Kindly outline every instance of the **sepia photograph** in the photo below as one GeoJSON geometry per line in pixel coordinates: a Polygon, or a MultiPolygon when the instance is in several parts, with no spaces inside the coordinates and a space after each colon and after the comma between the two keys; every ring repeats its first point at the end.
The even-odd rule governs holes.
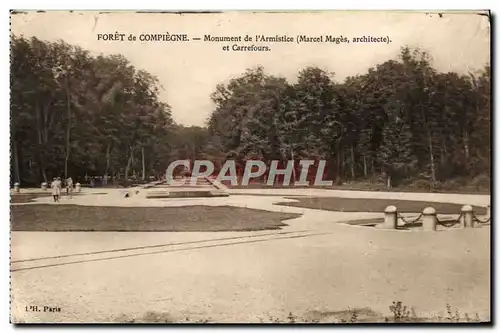
{"type": "Polygon", "coordinates": [[[12,324],[387,324],[444,324],[492,325],[492,164],[491,11],[354,10],[320,11],[152,11],[10,10],[10,320],[12,324]]]}

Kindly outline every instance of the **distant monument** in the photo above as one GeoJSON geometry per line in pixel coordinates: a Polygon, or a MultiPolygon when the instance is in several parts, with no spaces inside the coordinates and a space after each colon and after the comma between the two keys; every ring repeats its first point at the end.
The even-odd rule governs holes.
{"type": "Polygon", "coordinates": [[[226,186],[211,178],[207,177],[196,177],[196,181],[192,185],[191,172],[190,168],[186,166],[175,168],[170,177],[167,172],[162,180],[151,182],[126,191],[123,197],[128,198],[139,196],[148,199],[173,198],[189,198],[212,197],[224,197],[229,196],[226,186]]]}

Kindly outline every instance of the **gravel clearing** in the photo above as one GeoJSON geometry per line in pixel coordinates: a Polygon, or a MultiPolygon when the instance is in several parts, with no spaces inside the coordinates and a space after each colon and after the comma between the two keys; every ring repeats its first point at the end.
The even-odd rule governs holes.
{"type": "MultiPolygon", "coordinates": [[[[341,312],[350,308],[364,309],[369,314],[391,315],[388,306],[394,301],[401,301],[422,316],[431,318],[441,314],[446,317],[446,304],[474,318],[476,312],[483,321],[490,319],[490,228],[458,229],[434,232],[421,232],[388,230],[343,224],[346,220],[381,218],[381,212],[337,212],[274,205],[286,198],[241,195],[207,201],[210,205],[254,208],[272,212],[303,213],[300,217],[288,220],[282,230],[243,232],[12,232],[12,317],[14,322],[128,322],[148,318],[152,321],[166,319],[184,322],[187,316],[192,321],[228,322],[235,323],[268,321],[270,316],[286,319],[290,312],[301,318],[311,318],[320,314],[341,312]],[[25,307],[31,305],[60,307],[62,312],[26,312],[25,307]]],[[[70,204],[99,205],[119,205],[111,193],[108,200],[98,195],[77,197],[70,204]]],[[[451,196],[442,202],[464,204],[487,205],[490,197],[451,196]]],[[[158,201],[157,205],[199,205],[199,200],[170,202],[158,201]]],[[[421,194],[404,193],[399,200],[422,200],[421,194]]],[[[140,204],[132,201],[124,201],[131,206],[140,204]]],[[[384,193],[372,192],[383,199],[384,193]]],[[[296,195],[292,190],[284,196],[296,195]]]]}

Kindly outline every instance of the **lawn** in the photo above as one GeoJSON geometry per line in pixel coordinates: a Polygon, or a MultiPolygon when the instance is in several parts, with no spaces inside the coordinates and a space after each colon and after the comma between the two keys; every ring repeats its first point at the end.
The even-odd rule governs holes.
{"type": "MultiPolygon", "coordinates": [[[[22,193],[20,194],[15,194],[10,196],[11,203],[23,203],[32,202],[33,200],[34,199],[42,197],[52,197],[51,193],[22,193]]],[[[65,196],[65,193],[61,193],[61,196],[65,196]]]]}
{"type": "Polygon", "coordinates": [[[98,207],[92,206],[36,204],[32,205],[11,205],[11,231],[188,231],[246,231],[279,229],[286,225],[282,221],[300,216],[299,214],[272,212],[243,208],[223,206],[219,207],[201,206],[179,207],[98,207]]]}
{"type": "MultiPolygon", "coordinates": [[[[279,205],[326,210],[332,211],[355,212],[383,212],[387,206],[392,205],[396,206],[399,212],[404,213],[421,213],[425,207],[435,207],[437,214],[460,214],[462,205],[456,204],[419,201],[379,199],[363,199],[341,198],[313,197],[289,197],[300,202],[283,203],[279,203],[279,205]]],[[[475,213],[481,215],[486,214],[486,208],[482,207],[473,206],[475,213]]]]}
{"type": "Polygon", "coordinates": [[[231,186],[229,182],[224,182],[225,185],[233,189],[268,189],[297,188],[334,190],[357,191],[371,191],[394,192],[434,193],[479,194],[485,194],[489,195],[491,193],[489,184],[483,184],[480,186],[471,184],[467,185],[460,185],[454,182],[435,183],[437,187],[431,188],[429,184],[424,183],[424,185],[416,183],[398,186],[388,190],[385,184],[362,181],[349,182],[339,185],[335,184],[326,186],[316,186],[312,185],[308,186],[293,185],[285,186],[282,184],[277,183],[270,185],[260,182],[252,181],[247,185],[241,185],[231,186]]]}
{"type": "MultiPolygon", "coordinates": [[[[33,199],[44,197],[52,197],[52,194],[49,192],[43,192],[41,193],[21,193],[13,194],[10,196],[11,200],[11,203],[24,203],[33,202],[33,199]]],[[[64,191],[61,192],[61,197],[65,197],[69,195],[64,191]]],[[[92,193],[89,195],[105,194],[105,192],[101,192],[103,193],[92,193]]],[[[74,192],[72,196],[77,196],[82,194],[74,192]]]]}

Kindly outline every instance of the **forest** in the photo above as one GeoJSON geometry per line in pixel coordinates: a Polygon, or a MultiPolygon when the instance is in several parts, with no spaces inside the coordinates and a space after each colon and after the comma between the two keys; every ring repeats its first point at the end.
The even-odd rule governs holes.
{"type": "Polygon", "coordinates": [[[134,179],[138,181],[161,177],[170,162],[179,159],[208,159],[221,164],[227,159],[235,159],[240,162],[256,158],[265,162],[310,159],[327,161],[327,177],[339,184],[360,181],[380,182],[389,187],[423,184],[431,190],[447,183],[452,188],[471,183],[489,190],[491,175],[491,116],[490,64],[478,64],[478,68],[468,73],[440,72],[433,67],[432,55],[423,50],[403,46],[398,55],[357,75],[339,81],[333,72],[312,66],[301,69],[293,80],[269,74],[261,67],[249,68],[240,75],[216,86],[211,97],[214,107],[204,127],[178,125],[173,119],[171,107],[159,97],[162,86],[155,76],[136,67],[121,55],[94,55],[81,48],[62,41],[50,42],[19,36],[11,36],[11,97],[10,106],[11,183],[18,182],[23,186],[36,186],[55,177],[72,177],[82,182],[88,177],[100,176],[115,181],[134,179]]]}

